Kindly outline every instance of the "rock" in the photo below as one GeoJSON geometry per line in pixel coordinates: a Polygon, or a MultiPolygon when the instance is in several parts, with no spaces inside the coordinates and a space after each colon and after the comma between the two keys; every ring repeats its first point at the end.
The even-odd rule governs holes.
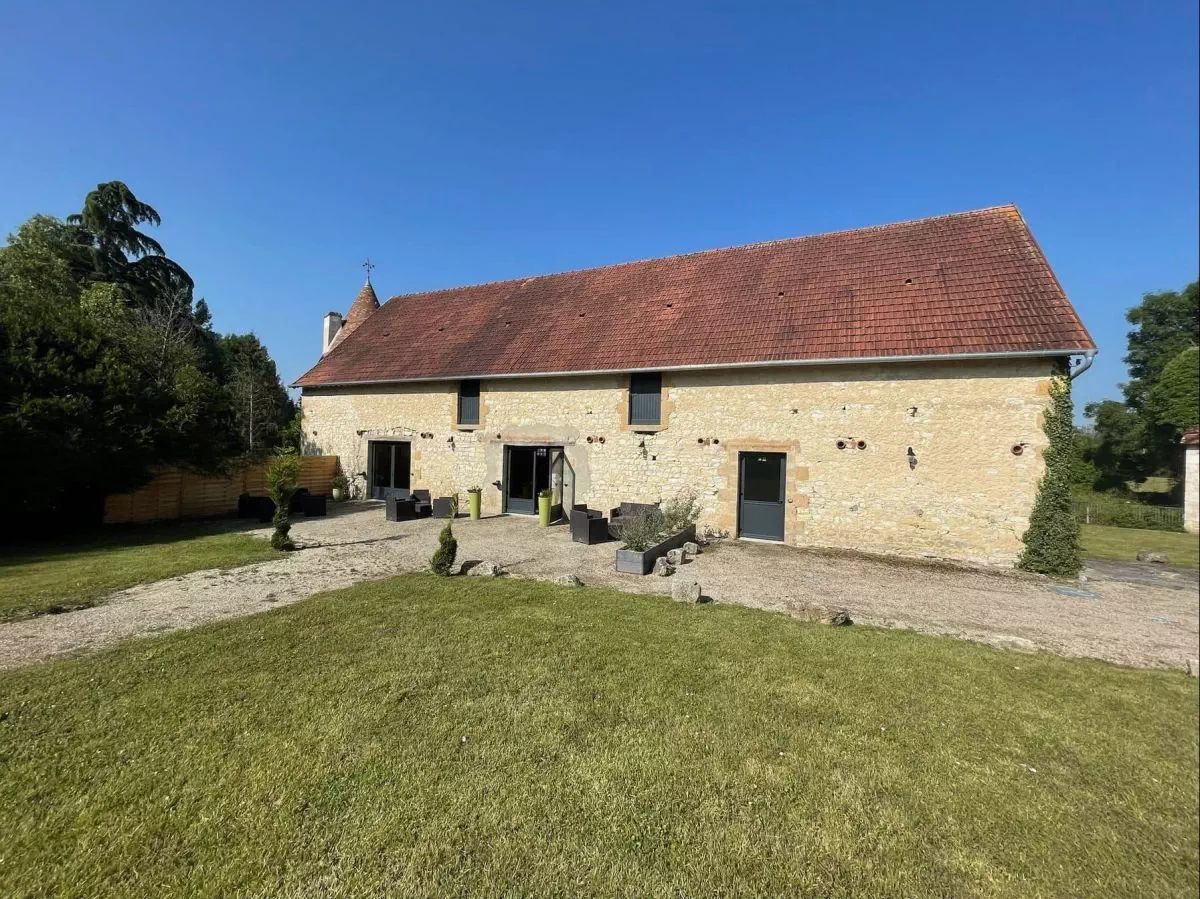
{"type": "Polygon", "coordinates": [[[828,618],[828,624],[835,626],[848,626],[853,624],[853,620],[847,610],[840,610],[828,618]]]}
{"type": "Polygon", "coordinates": [[[1136,556],[1137,561],[1142,562],[1165,564],[1170,563],[1167,554],[1148,551],[1139,551],[1136,556]]]}
{"type": "Polygon", "coordinates": [[[493,561],[485,561],[476,562],[467,572],[467,576],[498,577],[502,572],[501,566],[493,561]]]}
{"type": "Polygon", "coordinates": [[[665,577],[674,573],[674,570],[668,561],[666,557],[660,557],[654,562],[653,574],[665,577]]]}
{"type": "Polygon", "coordinates": [[[669,564],[673,566],[681,566],[685,560],[684,550],[681,548],[675,548],[668,551],[666,555],[666,558],[669,564]]]}
{"type": "Polygon", "coordinates": [[[695,556],[699,554],[700,550],[698,543],[688,541],[684,543],[682,546],[684,553],[689,556],[695,556]]]}
{"type": "Polygon", "coordinates": [[[1196,659],[1187,659],[1187,671],[1190,676],[1195,677],[1200,677],[1200,660],[1196,659]]]}
{"type": "Polygon", "coordinates": [[[701,588],[698,582],[680,579],[672,582],[672,598],[677,601],[696,603],[701,601],[701,588]]]}
{"type": "Polygon", "coordinates": [[[567,587],[582,587],[583,583],[575,574],[565,574],[559,576],[554,579],[554,583],[567,587]]]}

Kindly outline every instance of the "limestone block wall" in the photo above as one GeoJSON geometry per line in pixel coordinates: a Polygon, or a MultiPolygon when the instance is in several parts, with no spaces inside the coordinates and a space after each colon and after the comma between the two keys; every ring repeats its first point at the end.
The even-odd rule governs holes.
{"type": "Polygon", "coordinates": [[[479,428],[466,429],[456,426],[456,382],[304,390],[303,408],[306,451],[338,455],[348,476],[366,472],[368,440],[389,437],[412,442],[411,483],[442,495],[484,485],[484,512],[500,512],[505,444],[562,445],[575,472],[575,500],[605,510],[623,501],[659,502],[685,487],[698,491],[705,510],[700,525],[736,534],[738,452],[786,451],[786,541],[793,544],[1007,564],[1015,560],[1044,467],[1042,419],[1053,363],[1051,359],[977,362],[810,366],[663,373],[663,426],[645,433],[627,425],[628,377],[613,375],[483,381],[479,428]]]}
{"type": "Polygon", "coordinates": [[[1184,508],[1183,517],[1185,530],[1191,533],[1200,533],[1200,446],[1188,444],[1185,448],[1184,495],[1184,508]]]}

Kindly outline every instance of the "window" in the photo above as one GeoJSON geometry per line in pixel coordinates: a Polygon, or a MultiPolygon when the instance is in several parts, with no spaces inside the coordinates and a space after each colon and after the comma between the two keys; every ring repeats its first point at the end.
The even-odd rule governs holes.
{"type": "Polygon", "coordinates": [[[633,426],[642,425],[660,426],[661,422],[661,399],[662,381],[660,373],[636,373],[631,375],[630,382],[629,424],[633,426]]]}
{"type": "Polygon", "coordinates": [[[480,382],[476,380],[463,380],[459,382],[458,403],[458,425],[463,426],[477,426],[480,422],[480,382]]]}

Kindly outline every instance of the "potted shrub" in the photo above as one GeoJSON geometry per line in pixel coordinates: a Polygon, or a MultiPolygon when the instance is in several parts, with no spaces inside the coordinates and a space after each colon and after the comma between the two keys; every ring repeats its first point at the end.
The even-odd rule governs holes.
{"type": "Polygon", "coordinates": [[[647,509],[630,516],[621,526],[620,537],[624,545],[616,551],[616,571],[644,575],[652,572],[655,561],[669,551],[696,540],[695,524],[702,509],[693,491],[685,490],[680,492],[660,509],[655,508],[647,509]]]}
{"type": "Polygon", "coordinates": [[[471,520],[478,520],[481,516],[481,502],[482,486],[475,486],[467,489],[468,498],[469,516],[471,520]]]}
{"type": "Polygon", "coordinates": [[[348,480],[344,474],[339,471],[333,476],[331,487],[332,499],[336,502],[340,502],[346,497],[348,488],[348,480]]]}
{"type": "Polygon", "coordinates": [[[548,527],[550,522],[550,516],[552,495],[552,491],[548,488],[539,491],[537,498],[538,500],[538,511],[539,525],[542,527],[548,527]]]}

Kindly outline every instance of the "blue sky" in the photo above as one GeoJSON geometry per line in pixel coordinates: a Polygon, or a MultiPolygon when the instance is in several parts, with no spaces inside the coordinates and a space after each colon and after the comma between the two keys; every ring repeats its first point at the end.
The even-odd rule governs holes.
{"type": "Polygon", "coordinates": [[[254,331],[266,342],[289,381],[316,361],[322,314],[347,308],[362,282],[362,257],[371,256],[381,296],[919,217],[1008,202],[1017,202],[1103,352],[1076,389],[1080,402],[1113,394],[1124,373],[1125,311],[1147,290],[1183,287],[1198,270],[1197,4],[1192,0],[1145,3],[419,3],[64,3],[45,0],[8,0],[0,33],[0,87],[5,125],[0,136],[0,225],[8,231],[34,212],[68,215],[98,181],[122,179],[164,216],[157,238],[194,276],[222,331],[254,331]]]}

